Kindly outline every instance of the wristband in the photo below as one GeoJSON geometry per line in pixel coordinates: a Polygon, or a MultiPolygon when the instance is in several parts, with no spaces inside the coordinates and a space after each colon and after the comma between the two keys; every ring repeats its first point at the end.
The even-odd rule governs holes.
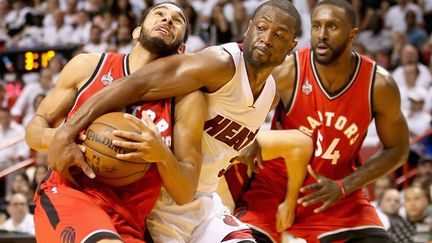
{"type": "Polygon", "coordinates": [[[346,194],[346,192],[341,181],[342,180],[338,180],[334,181],[336,182],[341,192],[342,196],[342,198],[345,198],[346,194]]]}

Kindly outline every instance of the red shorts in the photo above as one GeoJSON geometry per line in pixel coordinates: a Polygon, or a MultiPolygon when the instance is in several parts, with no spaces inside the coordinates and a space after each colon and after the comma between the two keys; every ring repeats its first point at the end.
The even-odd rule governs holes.
{"type": "MultiPolygon", "coordinates": [[[[286,231],[310,242],[326,242],[325,239],[341,233],[344,238],[348,233],[353,234],[359,233],[379,236],[386,233],[375,211],[366,197],[361,191],[356,191],[341,201],[333,205],[323,212],[317,215],[312,211],[320,205],[305,207],[298,205],[296,211],[296,216],[294,225],[286,231]]],[[[264,162],[266,167],[257,174],[251,183],[250,188],[243,196],[241,201],[238,205],[235,216],[252,228],[272,237],[275,242],[280,242],[280,235],[276,230],[276,214],[278,206],[284,199],[287,185],[286,181],[285,162],[281,159],[264,162]]],[[[338,239],[339,235],[331,241],[338,239]]]]}
{"type": "Polygon", "coordinates": [[[143,178],[131,185],[121,188],[113,188],[103,185],[83,176],[79,177],[83,190],[74,189],[56,172],[50,171],[47,180],[40,185],[35,196],[35,217],[36,238],[38,242],[75,242],[67,239],[77,242],[94,242],[101,239],[120,239],[126,242],[144,242],[145,220],[155,203],[160,191],[161,182],[156,168],[149,170],[143,178]]]}

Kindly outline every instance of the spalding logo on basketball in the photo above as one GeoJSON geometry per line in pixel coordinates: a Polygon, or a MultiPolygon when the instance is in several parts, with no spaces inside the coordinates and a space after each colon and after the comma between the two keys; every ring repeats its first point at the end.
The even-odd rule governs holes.
{"type": "MultiPolygon", "coordinates": [[[[150,167],[151,163],[146,163],[120,160],[116,158],[116,154],[123,154],[135,151],[113,145],[112,141],[114,137],[111,132],[114,130],[123,130],[137,133],[141,133],[141,130],[133,123],[129,120],[123,117],[123,112],[111,112],[103,115],[95,120],[86,130],[86,139],[83,144],[86,148],[85,157],[87,162],[96,174],[96,179],[106,184],[113,186],[124,186],[132,183],[140,179],[150,167]]],[[[120,138],[116,138],[118,140],[123,140],[120,138]]]]}

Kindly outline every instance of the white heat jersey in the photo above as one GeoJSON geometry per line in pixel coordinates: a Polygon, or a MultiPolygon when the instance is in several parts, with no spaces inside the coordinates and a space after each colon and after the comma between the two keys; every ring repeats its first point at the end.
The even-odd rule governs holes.
{"type": "Polygon", "coordinates": [[[203,156],[202,168],[197,191],[203,193],[210,193],[216,190],[220,178],[228,168],[232,159],[238,156],[240,150],[253,142],[260,127],[264,122],[266,117],[270,110],[276,94],[276,86],[274,80],[271,76],[268,78],[262,91],[258,98],[254,100],[247,73],[244,59],[242,51],[237,43],[229,43],[221,46],[232,55],[235,65],[236,70],[235,74],[229,82],[215,92],[211,93],[205,93],[208,110],[204,130],[202,142],[203,156]]]}

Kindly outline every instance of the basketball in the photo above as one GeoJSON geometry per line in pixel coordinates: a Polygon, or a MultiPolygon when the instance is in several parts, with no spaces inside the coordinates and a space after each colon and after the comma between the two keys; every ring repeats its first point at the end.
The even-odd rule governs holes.
{"type": "Polygon", "coordinates": [[[119,140],[125,140],[112,135],[112,130],[123,130],[131,132],[140,133],[142,132],[133,122],[123,117],[123,112],[112,112],[103,115],[96,119],[86,130],[86,139],[83,144],[86,148],[85,153],[85,159],[95,173],[97,180],[105,184],[118,187],[130,184],[136,181],[142,177],[150,167],[151,163],[144,163],[121,160],[116,158],[116,154],[123,154],[133,152],[132,150],[116,146],[112,144],[113,137],[119,140]]]}

